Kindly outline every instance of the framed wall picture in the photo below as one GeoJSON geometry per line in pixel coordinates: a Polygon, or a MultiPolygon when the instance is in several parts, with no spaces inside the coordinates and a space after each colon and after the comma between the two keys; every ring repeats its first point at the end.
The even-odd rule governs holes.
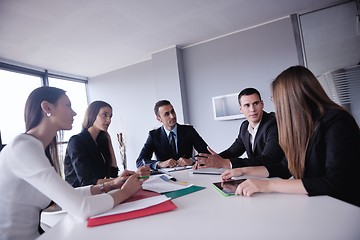
{"type": "Polygon", "coordinates": [[[245,117],[240,111],[240,109],[238,101],[238,93],[233,93],[235,94],[230,94],[218,96],[216,96],[212,98],[214,117],[215,120],[231,120],[245,118],[245,117]]]}

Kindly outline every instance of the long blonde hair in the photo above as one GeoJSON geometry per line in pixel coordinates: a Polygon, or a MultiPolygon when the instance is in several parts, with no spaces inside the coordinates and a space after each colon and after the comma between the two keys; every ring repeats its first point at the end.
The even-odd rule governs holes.
{"type": "Polygon", "coordinates": [[[272,83],[272,91],[276,112],[277,122],[279,134],[279,142],[288,160],[288,166],[291,173],[297,180],[303,177],[305,168],[305,159],[308,146],[311,137],[315,129],[316,120],[315,115],[322,116],[328,108],[342,108],[331,100],[327,95],[317,79],[311,71],[302,66],[292,66],[281,73],[272,83]]]}

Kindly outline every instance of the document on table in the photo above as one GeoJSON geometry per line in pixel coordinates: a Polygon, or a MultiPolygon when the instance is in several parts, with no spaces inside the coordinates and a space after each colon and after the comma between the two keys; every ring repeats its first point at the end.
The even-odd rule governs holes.
{"type": "Polygon", "coordinates": [[[201,169],[197,169],[190,171],[194,174],[205,174],[216,175],[220,175],[227,169],[223,168],[199,168],[201,169]]]}
{"type": "Polygon", "coordinates": [[[177,171],[183,170],[190,169],[193,167],[191,166],[176,166],[178,167],[168,168],[162,168],[158,170],[161,172],[165,172],[163,173],[177,171]]]}
{"type": "Polygon", "coordinates": [[[106,216],[129,212],[142,209],[159,204],[171,199],[163,195],[157,195],[159,196],[155,196],[142,199],[135,201],[128,202],[122,203],[116,206],[110,210],[102,214],[97,215],[90,218],[96,218],[106,216]]]}
{"type": "Polygon", "coordinates": [[[142,186],[145,190],[153,191],[159,193],[163,193],[180,190],[180,189],[184,189],[189,187],[193,185],[191,184],[185,185],[176,183],[172,181],[168,180],[168,181],[165,180],[159,176],[154,176],[144,182],[142,186]]]}

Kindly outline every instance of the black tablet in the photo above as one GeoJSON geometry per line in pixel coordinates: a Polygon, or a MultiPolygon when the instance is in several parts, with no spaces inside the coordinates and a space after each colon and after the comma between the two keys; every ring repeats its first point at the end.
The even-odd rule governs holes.
{"type": "Polygon", "coordinates": [[[213,185],[219,192],[225,196],[234,195],[237,187],[240,183],[244,182],[247,179],[239,179],[237,180],[233,180],[222,182],[217,182],[213,183],[213,185]]]}

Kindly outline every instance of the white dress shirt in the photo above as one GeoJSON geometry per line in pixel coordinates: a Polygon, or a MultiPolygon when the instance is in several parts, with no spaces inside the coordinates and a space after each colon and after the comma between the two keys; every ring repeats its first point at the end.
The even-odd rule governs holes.
{"type": "Polygon", "coordinates": [[[256,135],[257,132],[260,124],[260,122],[254,127],[256,128],[252,128],[252,127],[249,122],[248,128],[249,129],[247,129],[250,134],[250,141],[252,149],[253,152],[254,150],[254,143],[256,135]]]}

